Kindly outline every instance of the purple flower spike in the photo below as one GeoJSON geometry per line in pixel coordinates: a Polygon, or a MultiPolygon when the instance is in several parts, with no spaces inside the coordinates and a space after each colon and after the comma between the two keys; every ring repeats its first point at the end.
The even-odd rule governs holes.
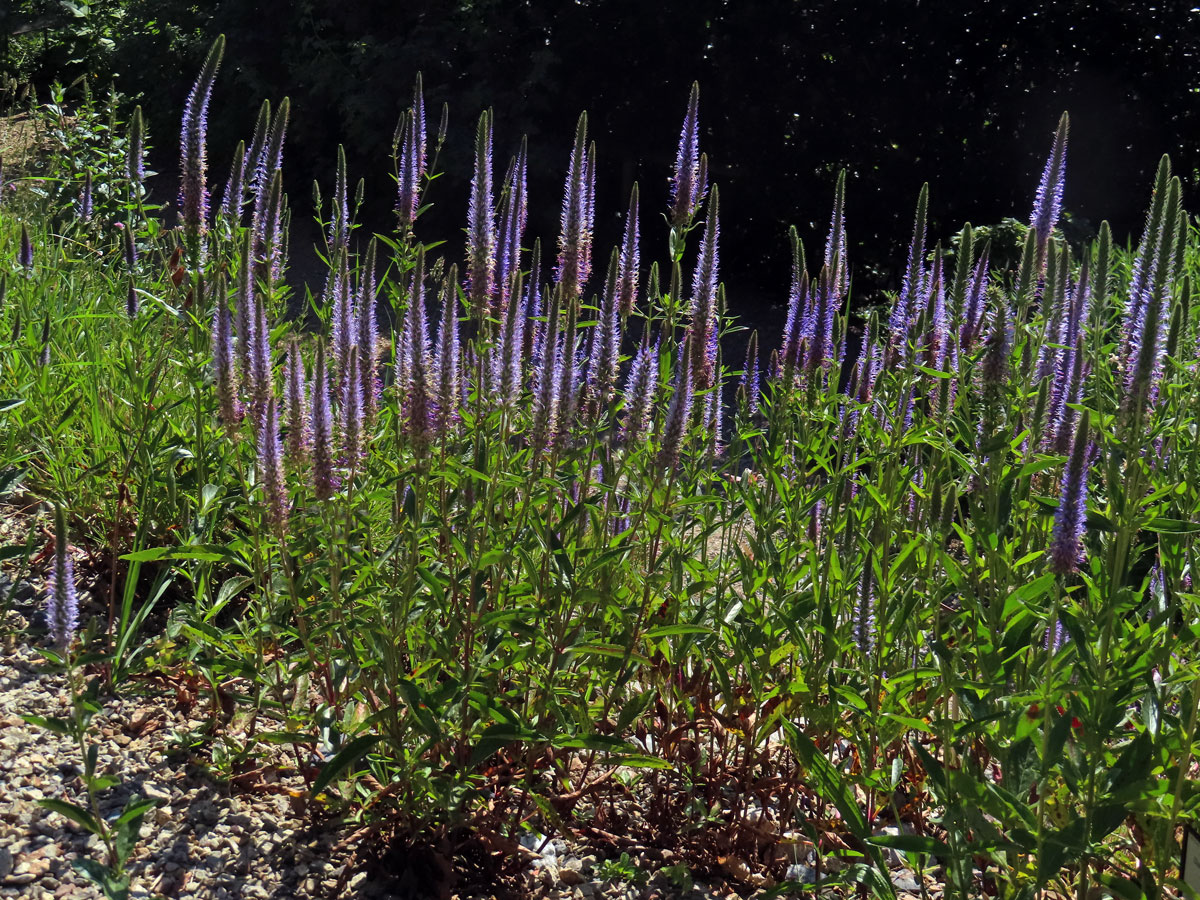
{"type": "Polygon", "coordinates": [[[716,304],[718,280],[719,204],[719,189],[714,184],[711,193],[705,230],[701,243],[693,280],[691,314],[692,320],[689,326],[690,363],[692,384],[691,389],[697,392],[707,390],[713,382],[713,365],[712,352],[715,348],[715,338],[718,325],[716,304]]]}
{"type": "Polygon", "coordinates": [[[591,390],[598,404],[597,413],[607,409],[612,399],[617,377],[621,336],[618,312],[619,268],[619,253],[615,247],[611,258],[605,290],[602,296],[597,325],[592,329],[591,348],[588,370],[588,377],[591,390]]]}
{"type": "Polygon", "coordinates": [[[590,242],[590,229],[588,221],[589,199],[588,177],[589,163],[586,140],[587,116],[586,111],[579,118],[565,185],[563,207],[560,219],[561,228],[556,277],[556,284],[561,285],[564,291],[564,302],[574,306],[586,279],[585,270],[586,244],[590,242]]]}
{"type": "Polygon", "coordinates": [[[920,191],[915,216],[914,227],[905,274],[889,321],[890,355],[901,358],[906,355],[910,328],[918,297],[923,294],[926,227],[929,191],[929,185],[925,182],[920,191]]]}
{"type": "Polygon", "coordinates": [[[213,315],[212,332],[212,345],[214,376],[218,400],[219,415],[223,425],[231,432],[242,419],[243,413],[237,397],[237,385],[232,334],[232,325],[227,295],[223,279],[219,279],[216,286],[217,302],[213,315]]]}
{"type": "Polygon", "coordinates": [[[844,297],[848,289],[848,266],[846,260],[847,245],[845,223],[845,170],[841,170],[838,176],[835,188],[835,198],[831,220],[831,225],[825,251],[825,264],[831,268],[832,275],[831,282],[835,294],[838,299],[844,297]]]}
{"type": "Polygon", "coordinates": [[[257,292],[254,297],[252,309],[254,323],[253,332],[254,340],[250,354],[251,392],[254,415],[259,419],[267,401],[273,394],[273,372],[270,342],[270,330],[268,326],[263,298],[257,292]]]}
{"type": "Polygon", "coordinates": [[[741,387],[744,391],[747,403],[748,412],[753,416],[758,414],[760,406],[760,369],[758,347],[758,334],[755,330],[750,336],[747,346],[746,360],[741,381],[741,387]]]}
{"type": "Polygon", "coordinates": [[[1083,556],[1082,540],[1086,522],[1087,470],[1089,443],[1090,413],[1086,409],[1080,420],[1075,436],[1070,457],[1063,478],[1059,506],[1055,514],[1048,556],[1051,571],[1060,575],[1066,575],[1077,570],[1083,556]]]}
{"type": "Polygon", "coordinates": [[[462,391],[460,383],[460,352],[458,332],[457,268],[452,265],[444,282],[442,308],[438,339],[437,376],[438,381],[436,422],[439,433],[444,434],[450,424],[457,420],[462,391]]]}
{"type": "Polygon", "coordinates": [[[409,327],[410,377],[406,400],[409,434],[415,449],[420,453],[426,447],[430,435],[431,411],[431,402],[428,373],[429,369],[429,357],[424,292],[425,251],[422,245],[418,250],[413,273],[413,283],[407,321],[409,327]]]}
{"type": "Polygon", "coordinates": [[[874,652],[876,624],[875,619],[875,605],[873,597],[873,582],[872,555],[868,554],[859,589],[857,608],[854,626],[854,634],[856,645],[863,656],[868,657],[874,652]]]}
{"type": "Polygon", "coordinates": [[[129,126],[126,159],[126,174],[129,181],[134,200],[140,199],[145,176],[144,161],[145,150],[144,146],[145,138],[144,119],[141,106],[137,105],[132,115],[129,126]]]}
{"type": "Polygon", "coordinates": [[[625,412],[621,433],[622,440],[629,447],[636,447],[647,434],[658,384],[658,356],[660,344],[650,345],[648,341],[648,331],[644,331],[642,344],[631,365],[624,396],[625,412]]]}
{"type": "Polygon", "coordinates": [[[356,337],[350,291],[350,278],[347,251],[340,247],[335,264],[337,270],[331,270],[327,284],[327,291],[331,292],[333,307],[331,315],[332,325],[332,344],[335,375],[337,379],[339,393],[344,393],[351,355],[356,343],[356,337]]]}
{"type": "Polygon", "coordinates": [[[72,558],[69,553],[67,524],[65,510],[60,506],[56,506],[56,521],[53,564],[46,588],[47,604],[47,622],[55,646],[61,653],[67,650],[76,632],[78,616],[78,603],[72,558]]]}
{"type": "Polygon", "coordinates": [[[539,355],[537,377],[537,390],[530,442],[534,451],[542,451],[555,438],[559,420],[560,387],[564,368],[562,356],[559,350],[559,322],[562,299],[562,286],[554,288],[547,314],[547,321],[539,355]]]}
{"type": "Polygon", "coordinates": [[[257,433],[257,454],[258,476],[263,488],[267,519],[280,537],[287,531],[289,503],[283,465],[283,456],[279,433],[279,421],[275,399],[272,397],[267,401],[257,433]]]}
{"type": "Polygon", "coordinates": [[[286,460],[294,471],[300,469],[306,461],[311,443],[309,423],[307,388],[303,361],[298,340],[293,338],[288,347],[287,356],[287,366],[284,387],[284,406],[287,428],[286,460]]]}
{"type": "Polygon", "coordinates": [[[34,251],[31,239],[26,225],[22,222],[20,244],[18,261],[20,266],[25,270],[27,277],[32,277],[32,273],[34,265],[34,251]]]}
{"type": "Polygon", "coordinates": [[[959,336],[961,347],[964,354],[970,351],[979,338],[983,324],[984,303],[988,282],[988,266],[990,251],[990,244],[986,244],[975,266],[966,299],[962,325],[959,336]]]}
{"type": "Polygon", "coordinates": [[[1067,142],[1069,123],[1068,113],[1063,112],[1056,130],[1051,154],[1047,161],[1038,188],[1029,226],[1036,231],[1038,271],[1044,266],[1046,248],[1051,232],[1057,224],[1061,211],[1064,182],[1067,142]]]}
{"type": "Polygon", "coordinates": [[[801,345],[804,335],[804,326],[807,315],[806,304],[808,296],[808,278],[806,270],[804,248],[796,229],[793,225],[789,230],[789,237],[791,245],[791,283],[789,291],[789,303],[780,356],[780,374],[792,373],[798,368],[801,361],[801,345]]]}
{"type": "Polygon", "coordinates": [[[492,181],[492,120],[490,111],[485,111],[480,117],[476,134],[475,165],[468,216],[467,253],[467,291],[473,315],[481,322],[491,309],[496,265],[495,216],[492,181]]]}
{"type": "Polygon", "coordinates": [[[206,152],[207,114],[213,84],[224,52],[225,38],[223,34],[214,41],[199,75],[187,99],[181,129],[181,183],[179,203],[184,232],[195,246],[194,252],[202,254],[201,239],[207,227],[208,215],[207,161],[206,152]]]}
{"type": "Polygon", "coordinates": [[[245,187],[245,168],[248,154],[245,146],[245,142],[241,140],[235,149],[222,199],[220,210],[221,215],[231,224],[236,223],[240,218],[245,187]]]}
{"type": "Polygon", "coordinates": [[[678,359],[675,390],[665,420],[658,457],[659,466],[668,471],[674,470],[679,462],[683,440],[690,417],[693,398],[693,383],[691,367],[687,361],[689,354],[688,340],[685,340],[683,351],[678,359]]]}
{"type": "Polygon", "coordinates": [[[248,384],[252,383],[251,358],[252,348],[255,344],[254,311],[254,291],[251,250],[252,234],[247,230],[243,235],[241,256],[237,282],[236,305],[237,360],[241,379],[248,384]]]}
{"type": "Polygon", "coordinates": [[[128,286],[126,304],[126,312],[128,318],[133,319],[137,317],[140,309],[140,299],[135,285],[131,277],[128,286]]]}
{"type": "Polygon", "coordinates": [[[505,187],[500,216],[501,222],[498,234],[496,277],[498,291],[493,315],[501,320],[505,318],[520,270],[521,245],[527,216],[527,205],[525,195],[527,175],[527,139],[523,138],[518,154],[511,163],[505,187]]]}
{"type": "Polygon", "coordinates": [[[700,167],[698,112],[699,94],[699,84],[694,82],[691,89],[679,141],[671,190],[671,204],[670,221],[673,227],[680,227],[686,224],[697,211],[702,198],[703,188],[700,167]]]}
{"type": "Polygon", "coordinates": [[[81,191],[79,202],[79,219],[85,224],[90,223],[93,212],[93,180],[91,170],[85,172],[84,181],[81,191]]]}
{"type": "Polygon", "coordinates": [[[343,454],[346,465],[353,471],[357,470],[361,457],[365,455],[363,441],[363,409],[361,389],[361,383],[358,376],[358,354],[351,354],[348,373],[344,383],[340,410],[343,454]]]}
{"type": "Polygon", "coordinates": [[[414,89],[413,105],[405,115],[402,125],[403,147],[398,169],[398,194],[397,213],[402,235],[410,230],[417,216],[419,206],[421,183],[425,174],[427,148],[426,123],[421,76],[418,72],[414,89]]]}
{"type": "Polygon", "coordinates": [[[312,441],[313,483],[315,495],[318,500],[328,500],[338,488],[333,465],[333,424],[329,396],[329,381],[324,343],[318,342],[310,411],[312,441]]]}
{"type": "Polygon", "coordinates": [[[984,388],[998,393],[1003,390],[1008,374],[1011,351],[1011,339],[1008,318],[1007,298],[1001,294],[997,308],[993,315],[992,324],[985,345],[980,372],[984,388]]]}
{"type": "Polygon", "coordinates": [[[377,243],[373,238],[368,246],[363,268],[356,312],[357,340],[359,364],[360,388],[363,400],[366,423],[373,423],[377,414],[379,386],[377,376],[378,333],[376,317],[376,292],[375,275],[377,243]]]}
{"type": "Polygon", "coordinates": [[[628,317],[633,311],[637,300],[637,287],[639,276],[639,189],[636,181],[632,189],[629,210],[627,215],[621,251],[618,279],[618,312],[623,319],[628,317]]]}

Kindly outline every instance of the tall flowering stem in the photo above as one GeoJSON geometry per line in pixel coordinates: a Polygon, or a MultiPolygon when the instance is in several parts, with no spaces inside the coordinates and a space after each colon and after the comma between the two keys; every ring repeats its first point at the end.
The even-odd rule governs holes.
{"type": "Polygon", "coordinates": [[[281,538],[287,531],[289,503],[283,465],[283,455],[279,431],[279,420],[275,398],[271,396],[265,405],[256,436],[258,476],[263,489],[267,520],[281,538]]]}
{"type": "Polygon", "coordinates": [[[1055,134],[1051,153],[1046,163],[1040,180],[1030,221],[1030,226],[1036,234],[1037,246],[1036,269],[1040,273],[1045,265],[1047,245],[1052,231],[1057,224],[1061,212],[1064,183],[1069,120],[1068,114],[1064,112],[1059,121],[1055,134]]]}
{"type": "Polygon", "coordinates": [[[181,220],[194,267],[198,267],[203,258],[203,237],[207,229],[209,193],[207,183],[207,114],[213,86],[224,52],[225,36],[220,34],[211,46],[201,71],[187,99],[181,129],[181,181],[179,203],[181,220]]]}
{"type": "Polygon", "coordinates": [[[1087,469],[1089,446],[1090,411],[1084,410],[1075,434],[1070,457],[1063,476],[1059,505],[1055,515],[1048,554],[1050,569],[1057,574],[1064,575],[1076,571],[1083,556],[1082,541],[1086,525],[1087,469]]]}
{"type": "Polygon", "coordinates": [[[690,349],[691,389],[697,392],[707,390],[713,383],[718,320],[717,305],[719,222],[719,190],[714,184],[711,193],[705,229],[693,278],[691,316],[688,341],[690,349]]]}
{"type": "Polygon", "coordinates": [[[679,140],[671,185],[670,224],[677,229],[686,225],[698,209],[703,197],[704,188],[700,168],[698,108],[699,100],[699,84],[695,81],[691,88],[679,140]]]}
{"type": "Polygon", "coordinates": [[[589,165],[586,136],[587,128],[587,115],[585,111],[579,118],[564,191],[564,199],[560,222],[559,250],[555,282],[563,288],[565,303],[575,305],[586,278],[585,262],[591,238],[588,216],[590,207],[588,179],[589,165]]]}
{"type": "Polygon", "coordinates": [[[477,128],[475,147],[475,168],[471,186],[467,235],[467,292],[473,316],[481,323],[490,310],[495,284],[496,252],[495,217],[492,180],[492,119],[490,111],[485,111],[480,117],[477,128]]]}
{"type": "Polygon", "coordinates": [[[639,189],[636,181],[632,189],[621,248],[618,278],[618,312],[622,318],[627,318],[633,311],[637,301],[637,290],[639,275],[639,189]]]}
{"type": "Polygon", "coordinates": [[[314,492],[318,500],[326,500],[332,497],[337,487],[333,458],[333,420],[330,405],[329,380],[324,341],[319,341],[317,347],[310,408],[312,443],[312,473],[314,492]]]}
{"type": "Polygon", "coordinates": [[[422,180],[426,172],[427,152],[426,118],[423,95],[422,76],[417,73],[412,105],[405,115],[401,125],[402,137],[402,150],[398,165],[397,179],[398,187],[397,214],[402,235],[407,234],[412,228],[418,213],[422,180]]]}
{"type": "Polygon", "coordinates": [[[457,421],[461,400],[460,353],[458,324],[457,267],[452,265],[444,281],[442,295],[442,310],[438,337],[436,426],[439,434],[444,434],[451,423],[457,421]]]}
{"type": "Polygon", "coordinates": [[[242,418],[243,412],[237,394],[237,379],[233,344],[232,323],[226,287],[223,278],[218,278],[215,291],[217,300],[213,315],[211,343],[212,347],[214,376],[218,401],[219,417],[226,430],[232,433],[242,418]]]}

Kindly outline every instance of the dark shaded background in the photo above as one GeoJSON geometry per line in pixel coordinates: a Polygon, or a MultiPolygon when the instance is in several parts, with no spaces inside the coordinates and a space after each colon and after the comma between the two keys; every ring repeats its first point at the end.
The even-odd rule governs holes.
{"type": "Polygon", "coordinates": [[[498,169],[525,133],[530,139],[531,235],[553,243],[573,125],[580,110],[588,109],[599,154],[597,201],[599,259],[606,258],[634,179],[642,185],[645,261],[666,255],[657,211],[665,208],[668,176],[689,84],[701,82],[702,144],[722,189],[723,273],[733,311],[765,324],[776,317],[787,287],[786,227],[794,222],[814,255],[824,239],[836,170],[848,169],[848,225],[856,302],[870,302],[895,285],[918,188],[929,180],[933,237],[948,238],[967,219],[978,225],[1027,216],[1057,117],[1066,108],[1072,117],[1065,206],[1082,234],[1108,218],[1121,238],[1139,232],[1154,166],[1169,151],[1191,201],[1200,169],[1200,12],[1191,3],[1051,2],[998,3],[697,0],[693,2],[476,0],[442,3],[425,0],[216,0],[197,5],[171,0],[130,0],[109,59],[121,90],[143,97],[159,153],[158,196],[171,195],[179,110],[209,40],[222,31],[229,41],[211,112],[212,174],[223,180],[233,143],[249,135],[260,99],[291,95],[294,110],[284,165],[296,220],[310,218],[313,177],[329,192],[337,143],[346,144],[352,178],[366,177],[365,223],[377,231],[391,227],[391,136],[417,71],[423,71],[433,127],[443,100],[451,109],[449,140],[421,237],[462,239],[474,122],[485,105],[495,107],[498,169]]]}

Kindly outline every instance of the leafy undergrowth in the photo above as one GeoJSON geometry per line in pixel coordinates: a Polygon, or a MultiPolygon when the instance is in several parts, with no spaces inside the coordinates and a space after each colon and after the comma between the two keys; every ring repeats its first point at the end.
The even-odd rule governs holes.
{"type": "MultiPolygon", "coordinates": [[[[0,320],[1,487],[60,510],[47,596],[52,665],[65,667],[76,696],[75,717],[46,725],[76,735],[85,756],[92,698],[165,679],[192,689],[210,718],[191,749],[235,785],[279,747],[304,780],[310,814],[331,817],[368,846],[470,847],[472,865],[518,870],[522,834],[567,832],[639,839],[786,889],[798,853],[838,884],[892,897],[887,855],[939,873],[948,896],[1159,896],[1178,891],[1178,830],[1196,817],[1197,597],[1192,587],[1200,482],[1196,408],[1195,235],[1164,157],[1139,249],[1121,253],[1104,225],[1095,243],[1069,248],[1056,232],[1066,169],[1067,116],[1058,129],[1016,266],[999,266],[967,225],[946,253],[925,234],[929,189],[921,189],[906,277],[890,311],[868,311],[855,340],[841,178],[823,255],[811,259],[793,230],[791,307],[779,350],[764,358],[753,335],[745,363],[722,359],[721,338],[737,329],[718,278],[719,192],[698,149],[698,91],[690,99],[669,196],[631,197],[624,238],[608,258],[592,253],[594,147],[581,116],[570,157],[557,247],[526,234],[525,144],[499,177],[491,112],[479,117],[466,261],[447,260],[421,226],[446,128],[428,129],[419,85],[396,133],[397,231],[365,238],[354,222],[360,200],[339,157],[322,231],[329,278],[320,296],[296,295],[285,279],[289,215],[280,172],[289,103],[265,104],[251,141],[237,148],[225,188],[209,199],[203,119],[223,44],[218,43],[186,104],[179,227],[165,227],[146,191],[140,113],[128,127],[87,99],[44,176],[0,195],[0,258],[7,260],[0,320]],[[88,549],[106,612],[77,621],[67,538],[88,549]],[[644,269],[638,215],[666,207],[666,252],[644,269]]],[[[108,847],[106,877],[123,879],[119,825],[92,821],[108,847]]],[[[121,774],[86,771],[77,816],[121,774]]],[[[14,562],[33,557],[37,541],[4,550],[14,562]]],[[[66,122],[61,99],[40,114],[66,122]]]]}

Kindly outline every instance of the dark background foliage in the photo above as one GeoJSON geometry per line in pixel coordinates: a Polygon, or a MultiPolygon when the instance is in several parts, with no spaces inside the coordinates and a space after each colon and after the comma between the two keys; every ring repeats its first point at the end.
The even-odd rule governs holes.
{"type": "MultiPolygon", "coordinates": [[[[666,205],[666,182],[689,84],[701,81],[703,138],[723,200],[723,270],[733,310],[765,321],[783,301],[787,278],[786,225],[797,224],[814,254],[823,240],[836,170],[848,169],[848,224],[858,301],[894,286],[918,188],[930,181],[932,235],[946,239],[966,220],[987,225],[1010,215],[1025,220],[1058,114],[1070,110],[1072,129],[1065,203],[1074,227],[1084,234],[1108,217],[1120,237],[1139,232],[1154,165],[1168,151],[1191,191],[1200,177],[1200,13],[1188,3],[1083,2],[976,3],[719,0],[653,4],[634,0],[578,0],[574,2],[334,0],[111,0],[80,9],[57,0],[19,0],[0,25],[60,17],[38,51],[25,44],[21,64],[34,83],[114,73],[120,90],[142,100],[158,147],[159,197],[170,196],[180,107],[212,35],[226,33],[229,44],[211,112],[213,174],[222,179],[235,141],[249,136],[259,99],[292,96],[293,108],[286,167],[296,220],[309,217],[312,178],[328,189],[338,142],[345,143],[353,178],[366,177],[365,221],[376,230],[389,227],[391,139],[398,114],[409,102],[415,72],[423,71],[433,128],[443,101],[450,103],[451,127],[433,210],[421,228],[427,239],[459,235],[464,221],[474,120],[486,105],[496,109],[498,168],[525,133],[530,140],[531,233],[552,242],[575,117],[586,108],[599,152],[597,211],[600,248],[615,239],[631,183],[640,181],[649,240],[660,238],[649,216],[666,205]]],[[[648,244],[646,258],[664,255],[648,244]]]]}

